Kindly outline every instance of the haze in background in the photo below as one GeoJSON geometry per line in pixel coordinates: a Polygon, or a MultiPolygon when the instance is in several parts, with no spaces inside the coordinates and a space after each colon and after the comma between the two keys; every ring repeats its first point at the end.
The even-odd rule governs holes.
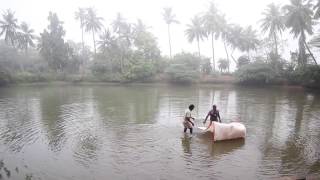
{"type": "MultiPolygon", "coordinates": [[[[70,39],[80,43],[81,39],[81,32],[79,22],[74,19],[74,13],[80,7],[94,7],[97,11],[97,15],[104,18],[104,25],[110,27],[111,21],[116,18],[116,13],[119,12],[130,22],[135,22],[138,18],[142,19],[144,23],[150,26],[150,31],[157,37],[159,46],[163,55],[169,55],[167,31],[167,26],[163,20],[162,13],[164,7],[172,7],[173,10],[181,24],[172,24],[171,28],[172,42],[172,53],[175,54],[182,51],[193,52],[197,51],[196,43],[190,44],[187,40],[184,33],[186,26],[194,15],[206,11],[210,2],[209,0],[190,0],[186,1],[182,0],[119,0],[115,1],[97,0],[30,0],[26,1],[22,0],[1,0],[1,10],[12,9],[20,22],[25,21],[29,24],[31,28],[35,29],[37,35],[47,27],[48,23],[47,19],[49,11],[56,12],[61,20],[64,22],[64,26],[66,30],[66,39],[70,39]]],[[[236,23],[245,26],[252,25],[257,30],[259,30],[259,21],[262,17],[261,13],[263,12],[267,5],[273,2],[281,5],[289,3],[289,0],[217,0],[214,1],[217,5],[221,12],[225,13],[229,23],[236,23]]],[[[200,43],[202,56],[212,57],[211,45],[209,41],[205,41],[200,43]]],[[[216,60],[226,56],[221,42],[216,41],[216,60]]],[[[290,46],[290,49],[296,49],[296,40],[293,41],[291,36],[285,33],[282,39],[288,40],[286,46],[290,46]]],[[[91,34],[85,33],[85,44],[92,46],[91,34]]],[[[283,51],[283,56],[289,58],[289,51],[283,51]]],[[[236,65],[232,62],[231,70],[236,65]]]]}

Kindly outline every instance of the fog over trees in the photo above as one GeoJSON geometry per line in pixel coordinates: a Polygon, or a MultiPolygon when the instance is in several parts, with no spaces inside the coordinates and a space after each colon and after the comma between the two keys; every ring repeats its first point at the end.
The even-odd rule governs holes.
{"type": "Polygon", "coordinates": [[[93,7],[79,7],[74,13],[74,21],[78,23],[78,28],[81,33],[80,42],[65,39],[66,32],[65,25],[56,12],[48,12],[47,21],[47,27],[44,27],[40,34],[35,33],[34,29],[21,19],[17,19],[14,9],[7,9],[2,11],[0,21],[0,84],[23,82],[69,81],[74,82],[88,81],[92,82],[164,82],[162,81],[187,83],[200,81],[204,78],[218,78],[226,75],[234,77],[238,83],[247,84],[296,84],[317,87],[320,81],[320,70],[317,62],[319,58],[315,53],[319,48],[320,37],[313,32],[318,31],[318,23],[320,7],[320,1],[292,0],[287,4],[282,5],[274,3],[268,4],[260,15],[259,27],[253,26],[244,26],[228,20],[228,14],[221,11],[214,1],[210,2],[206,10],[202,12],[192,12],[194,15],[187,24],[180,23],[178,15],[172,7],[159,8],[159,13],[163,18],[163,26],[166,26],[167,32],[162,32],[167,36],[169,53],[168,57],[161,52],[158,43],[159,39],[150,31],[150,26],[139,19],[135,21],[129,21],[124,14],[118,13],[114,15],[112,22],[105,22],[105,17],[100,16],[98,11],[93,7]],[[178,26],[183,26],[185,30],[181,32],[190,43],[194,44],[194,51],[190,52],[184,51],[177,53],[172,53],[172,46],[174,34],[171,30],[178,26]],[[284,32],[290,34],[297,42],[298,49],[288,49],[282,41],[284,32]],[[215,54],[216,42],[222,43],[225,53],[225,57],[217,59],[215,54]],[[212,51],[212,56],[206,57],[201,51],[204,42],[208,42],[212,51]],[[89,42],[84,39],[84,35],[91,35],[93,47],[88,46],[89,42]],[[290,51],[291,57],[284,57],[282,48],[290,51]],[[230,71],[230,64],[234,64],[236,68],[234,72],[230,71]]]}

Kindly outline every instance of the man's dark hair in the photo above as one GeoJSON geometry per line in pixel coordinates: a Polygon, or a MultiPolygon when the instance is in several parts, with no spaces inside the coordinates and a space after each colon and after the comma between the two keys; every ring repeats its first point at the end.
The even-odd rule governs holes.
{"type": "Polygon", "coordinates": [[[212,107],[213,109],[217,109],[216,105],[213,105],[212,107]]]}
{"type": "Polygon", "coordinates": [[[193,110],[195,106],[192,104],[190,105],[189,106],[189,110],[193,110]]]}

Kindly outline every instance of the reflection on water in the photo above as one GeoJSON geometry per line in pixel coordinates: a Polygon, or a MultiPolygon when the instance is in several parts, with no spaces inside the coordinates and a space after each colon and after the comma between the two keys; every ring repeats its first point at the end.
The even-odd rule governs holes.
{"type": "Polygon", "coordinates": [[[229,141],[212,142],[212,134],[208,132],[206,133],[202,133],[198,135],[199,139],[200,139],[199,141],[203,146],[207,146],[208,150],[209,153],[210,151],[210,155],[214,157],[218,157],[220,156],[229,154],[236,150],[241,148],[245,144],[245,140],[243,139],[227,140],[229,141]]]}
{"type": "Polygon", "coordinates": [[[191,139],[192,137],[186,134],[183,134],[185,135],[181,138],[181,142],[183,149],[184,153],[192,155],[190,154],[192,154],[190,146],[191,142],[191,139]]]}
{"type": "MultiPolygon", "coordinates": [[[[160,85],[107,85],[103,86],[45,86],[0,88],[0,160],[11,173],[12,179],[23,179],[28,176],[44,179],[203,179],[261,179],[295,175],[304,176],[310,174],[319,176],[320,168],[320,94],[299,89],[269,88],[252,88],[225,86],[193,86],[187,87],[160,85]],[[184,111],[190,103],[196,104],[194,115],[200,119],[196,122],[199,126],[213,103],[218,105],[223,123],[238,119],[247,125],[247,139],[213,143],[210,133],[204,134],[196,128],[193,135],[184,134],[181,123],[184,111]]],[[[0,171],[1,176],[6,177],[4,172],[0,171]]]]}

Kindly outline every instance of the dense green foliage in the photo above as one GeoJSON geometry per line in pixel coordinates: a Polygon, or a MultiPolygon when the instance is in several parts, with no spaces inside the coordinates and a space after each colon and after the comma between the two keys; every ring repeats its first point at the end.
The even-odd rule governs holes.
{"type": "Polygon", "coordinates": [[[201,60],[202,59],[197,56],[187,53],[182,53],[174,56],[174,57],[170,63],[166,70],[166,72],[169,76],[169,80],[172,82],[185,83],[190,83],[198,78],[200,73],[200,64],[201,60]]]}
{"type": "Polygon", "coordinates": [[[286,73],[285,76],[291,84],[301,84],[308,87],[316,88],[320,88],[320,70],[319,66],[315,65],[310,65],[306,67],[302,69],[303,68],[299,68],[295,70],[291,69],[290,69],[284,73],[286,73]]]}
{"type": "Polygon", "coordinates": [[[275,73],[268,63],[260,62],[255,62],[253,63],[247,64],[242,66],[237,72],[236,75],[238,79],[239,83],[244,84],[266,84],[270,83],[274,80],[275,76],[275,73]]]}
{"type": "Polygon", "coordinates": [[[180,24],[171,7],[164,8],[162,13],[168,32],[169,48],[170,52],[169,57],[162,56],[156,38],[151,32],[148,26],[139,19],[135,22],[130,22],[119,12],[109,26],[104,26],[104,18],[100,17],[94,8],[79,8],[75,14],[75,20],[79,20],[81,33],[81,43],[65,40],[65,34],[64,23],[59,19],[57,14],[50,12],[48,18],[48,25],[39,36],[34,34],[34,30],[24,22],[19,22],[12,10],[3,11],[0,21],[0,48],[0,85],[13,82],[36,82],[60,80],[65,81],[100,81],[107,82],[166,81],[184,83],[196,82],[203,77],[213,77],[219,74],[230,74],[230,64],[234,63],[237,69],[234,75],[240,84],[266,84],[283,83],[296,84],[319,88],[319,66],[309,46],[320,48],[320,36],[312,36],[310,43],[306,41],[313,33],[320,11],[320,3],[304,0],[291,0],[289,4],[281,6],[272,3],[262,12],[261,27],[263,38],[259,38],[259,32],[251,26],[243,27],[238,24],[230,23],[224,13],[217,7],[215,3],[211,2],[206,11],[199,13],[192,18],[190,23],[186,25],[185,34],[189,42],[197,42],[197,54],[183,52],[172,54],[171,47],[171,35],[170,28],[172,24],[180,24]],[[291,60],[282,59],[282,48],[284,44],[281,36],[287,27],[294,38],[298,38],[298,49],[291,52],[291,60]],[[211,58],[201,56],[200,49],[200,43],[207,40],[211,41],[212,54],[211,58]],[[215,41],[221,41],[226,55],[216,62],[215,51],[215,41]],[[84,33],[91,33],[93,42],[93,49],[85,44],[83,37],[84,33]]]}
{"type": "Polygon", "coordinates": [[[60,71],[64,71],[69,59],[71,55],[69,47],[67,43],[65,43],[63,38],[65,34],[65,31],[62,25],[62,23],[58,18],[58,16],[54,13],[50,13],[48,19],[49,20],[49,24],[47,30],[44,30],[41,34],[40,41],[39,45],[40,53],[46,61],[47,61],[50,68],[57,72],[60,71]]]}

